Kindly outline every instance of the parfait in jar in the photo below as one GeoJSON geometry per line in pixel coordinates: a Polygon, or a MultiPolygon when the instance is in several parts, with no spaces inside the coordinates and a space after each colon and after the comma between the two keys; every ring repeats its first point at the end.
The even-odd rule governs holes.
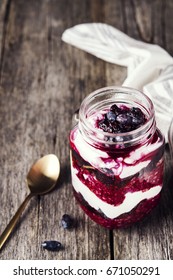
{"type": "Polygon", "coordinates": [[[86,214],[97,223],[110,229],[129,226],[134,223],[139,221],[145,216],[158,204],[163,184],[164,144],[164,137],[156,126],[154,108],[150,99],[143,93],[134,89],[123,87],[106,87],[93,92],[84,99],[79,110],[79,119],[76,125],[72,129],[70,133],[71,169],[72,183],[75,197],[86,214]]]}

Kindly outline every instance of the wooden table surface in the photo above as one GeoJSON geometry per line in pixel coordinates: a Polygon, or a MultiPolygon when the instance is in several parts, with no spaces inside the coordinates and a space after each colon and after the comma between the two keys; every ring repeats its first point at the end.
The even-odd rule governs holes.
{"type": "Polygon", "coordinates": [[[152,1],[142,0],[72,0],[0,0],[0,7],[0,169],[0,231],[1,233],[21,203],[29,192],[25,178],[29,169],[33,162],[45,154],[54,153],[59,157],[61,165],[61,174],[56,189],[48,195],[32,198],[10,238],[6,243],[0,253],[0,259],[70,259],[74,260],[85,259],[173,259],[173,213],[172,168],[170,159],[169,150],[167,146],[165,152],[165,173],[164,186],[160,203],[145,220],[129,228],[110,231],[97,225],[87,217],[76,203],[72,193],[69,158],[69,144],[68,139],[73,112],[79,107],[81,102],[86,95],[98,88],[111,85],[121,85],[126,76],[126,69],[122,67],[105,62],[87,53],[62,42],[61,37],[64,30],[77,24],[88,22],[104,22],[117,28],[136,39],[151,43],[155,43],[166,49],[169,53],[173,55],[173,0],[156,0],[152,1]],[[64,250],[57,252],[51,252],[41,249],[41,243],[45,240],[53,240],[59,240],[64,246],[64,250]],[[59,225],[63,213],[71,214],[77,222],[77,226],[71,231],[65,230],[59,225]]]}

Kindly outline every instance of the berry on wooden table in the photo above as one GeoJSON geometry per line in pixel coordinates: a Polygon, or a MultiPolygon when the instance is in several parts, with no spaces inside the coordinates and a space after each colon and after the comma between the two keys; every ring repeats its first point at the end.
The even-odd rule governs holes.
{"type": "Polygon", "coordinates": [[[74,224],[74,220],[73,219],[70,215],[66,214],[65,213],[62,217],[61,222],[61,224],[64,229],[68,229],[72,228],[74,224]]]}
{"type": "Polygon", "coordinates": [[[46,249],[50,251],[58,251],[62,249],[63,249],[63,248],[62,244],[58,241],[54,240],[50,240],[48,241],[44,241],[41,245],[43,249],[46,249]]]}

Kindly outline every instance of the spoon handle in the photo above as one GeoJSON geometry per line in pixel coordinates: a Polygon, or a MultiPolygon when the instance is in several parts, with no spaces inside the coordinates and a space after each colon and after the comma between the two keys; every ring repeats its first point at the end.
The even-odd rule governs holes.
{"type": "Polygon", "coordinates": [[[10,235],[17,223],[19,219],[19,218],[21,215],[27,204],[33,195],[31,192],[25,199],[9,223],[6,227],[2,234],[1,233],[0,240],[0,251],[3,245],[6,241],[10,235]]]}

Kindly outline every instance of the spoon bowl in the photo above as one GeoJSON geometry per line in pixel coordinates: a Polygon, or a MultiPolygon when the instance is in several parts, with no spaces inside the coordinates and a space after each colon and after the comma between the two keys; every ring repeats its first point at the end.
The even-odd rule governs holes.
{"type": "Polygon", "coordinates": [[[30,190],[30,192],[21,205],[3,232],[0,237],[0,250],[12,232],[17,223],[18,220],[30,199],[35,195],[43,195],[49,192],[55,187],[57,179],[58,179],[60,171],[60,164],[58,158],[53,154],[48,154],[41,158],[35,163],[32,166],[28,173],[27,178],[27,183],[30,190]]]}
{"type": "Polygon", "coordinates": [[[31,193],[35,194],[36,195],[42,195],[47,193],[53,189],[56,182],[59,176],[60,170],[60,166],[58,158],[53,154],[49,154],[41,158],[34,164],[33,165],[28,173],[27,178],[27,183],[31,193]]]}

